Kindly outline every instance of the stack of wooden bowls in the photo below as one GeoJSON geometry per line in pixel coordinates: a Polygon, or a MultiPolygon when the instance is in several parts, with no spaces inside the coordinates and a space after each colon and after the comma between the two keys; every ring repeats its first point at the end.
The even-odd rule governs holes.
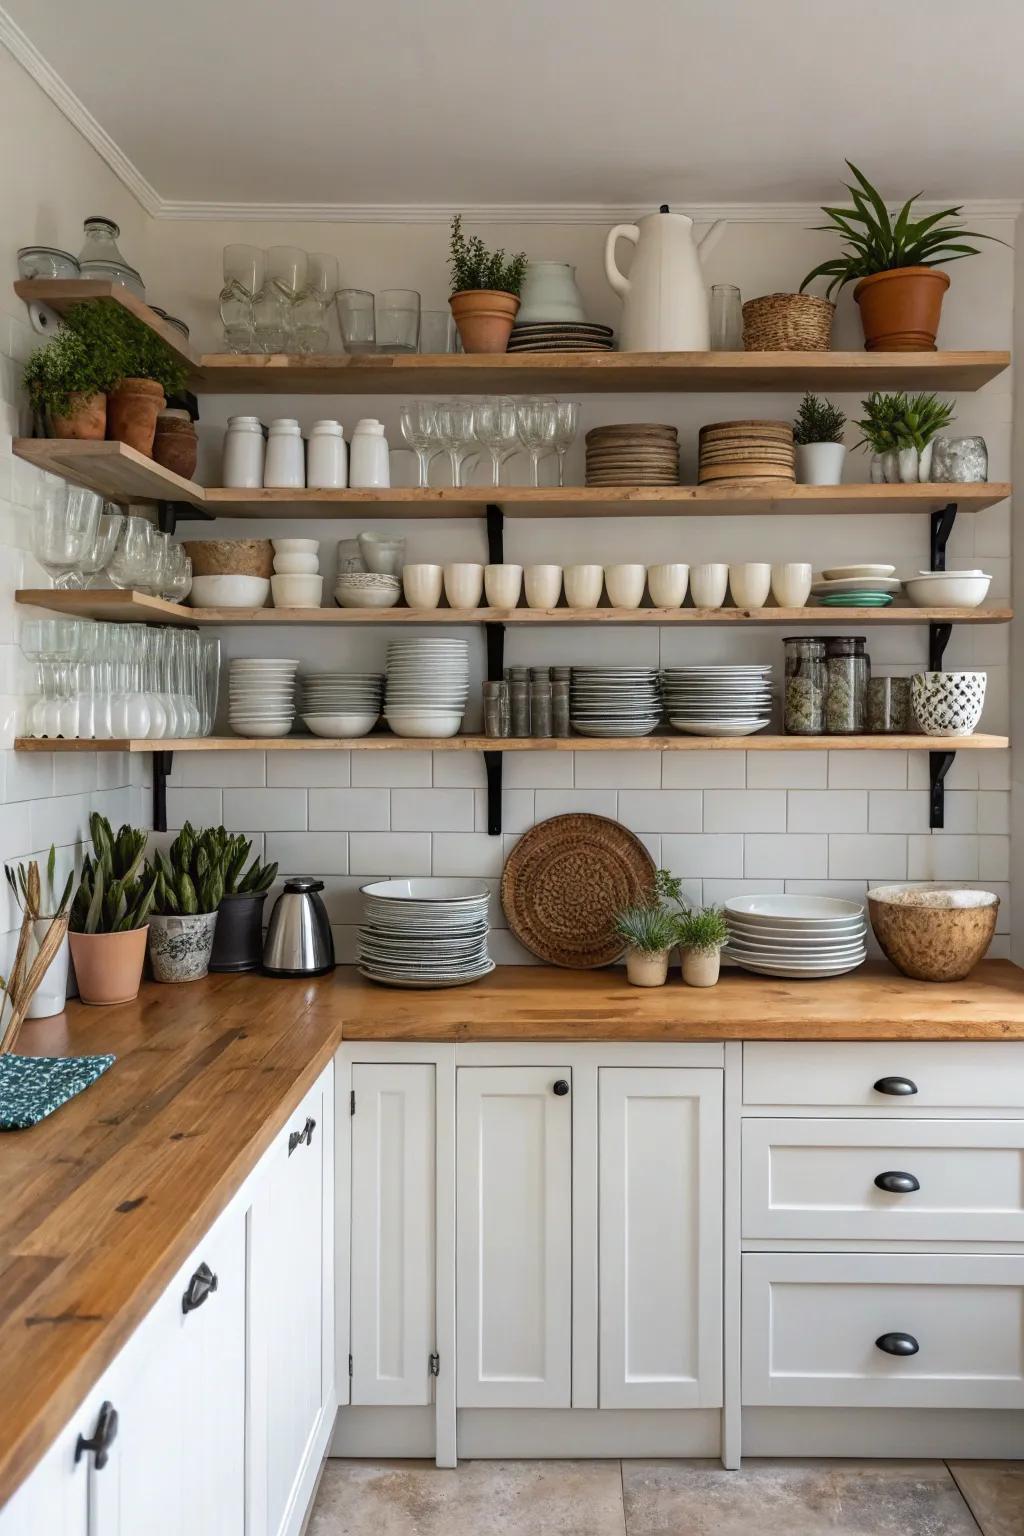
{"type": "Polygon", "coordinates": [[[698,479],[700,484],[736,481],[765,480],[793,482],[795,478],[795,454],[792,425],[787,422],[755,419],[718,422],[705,425],[699,432],[699,460],[698,479]]]}
{"type": "Polygon", "coordinates": [[[595,428],[586,434],[586,482],[588,486],[638,486],[676,485],[679,479],[678,429],[668,425],[645,423],[624,423],[595,428]]]}

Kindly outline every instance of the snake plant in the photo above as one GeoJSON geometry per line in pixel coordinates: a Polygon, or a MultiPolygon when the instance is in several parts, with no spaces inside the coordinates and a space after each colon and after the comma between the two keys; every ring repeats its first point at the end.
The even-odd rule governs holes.
{"type": "Polygon", "coordinates": [[[156,880],[148,869],[141,874],[148,835],[145,830],[123,825],[115,836],[107,819],[95,811],[89,818],[93,853],[85,855],[79,884],[71,909],[69,926],[72,931],[89,934],[126,932],[144,926],[153,908],[156,880]]]}

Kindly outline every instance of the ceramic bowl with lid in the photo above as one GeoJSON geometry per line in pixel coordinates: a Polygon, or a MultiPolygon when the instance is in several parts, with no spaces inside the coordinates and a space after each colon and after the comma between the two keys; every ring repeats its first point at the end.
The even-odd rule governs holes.
{"type": "Polygon", "coordinates": [[[75,256],[58,248],[40,245],[22,247],[17,254],[19,276],[25,279],[42,278],[78,278],[80,274],[79,262],[75,256]]]}

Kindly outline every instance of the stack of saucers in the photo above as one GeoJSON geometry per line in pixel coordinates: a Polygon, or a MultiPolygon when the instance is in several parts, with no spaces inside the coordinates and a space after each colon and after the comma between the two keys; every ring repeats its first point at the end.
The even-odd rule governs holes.
{"type": "Polygon", "coordinates": [[[820,896],[766,895],[737,898],[725,902],[725,914],[730,936],[724,955],[742,968],[764,974],[811,979],[829,977],[857,968],[866,958],[866,925],[864,905],[860,903],[820,896]]]}
{"type": "Polygon", "coordinates": [[[683,733],[701,736],[745,736],[765,728],[771,721],[772,695],[772,669],[770,665],[746,664],[710,664],[666,669],[662,675],[665,709],[673,727],[683,733]]]}
{"type": "Polygon", "coordinates": [[[699,484],[735,481],[770,479],[792,482],[795,478],[795,451],[791,423],[769,420],[747,419],[710,423],[700,428],[698,478],[699,484]]]}
{"type": "Polygon", "coordinates": [[[624,423],[594,428],[586,433],[586,482],[587,486],[656,485],[677,485],[679,478],[678,430],[673,426],[655,423],[624,423]]]}
{"type": "Polygon", "coordinates": [[[300,679],[300,713],[305,724],[314,735],[333,738],[359,737],[368,734],[377,723],[381,710],[384,680],[383,674],[367,672],[327,671],[308,675],[300,679]]]}
{"type": "Polygon", "coordinates": [[[570,716],[573,729],[583,735],[597,737],[628,737],[649,735],[657,728],[662,716],[661,697],[657,669],[600,667],[573,667],[571,671],[570,716]]]}
{"type": "Polygon", "coordinates": [[[487,951],[488,925],[488,893],[476,879],[428,878],[383,880],[362,887],[364,919],[360,932],[358,960],[361,973],[376,981],[399,987],[434,988],[461,985],[484,977],[496,968],[487,951]]]}
{"type": "Polygon", "coordinates": [[[422,738],[451,737],[458,733],[465,709],[469,683],[469,647],[466,639],[429,639],[395,640],[388,645],[384,711],[389,727],[397,736],[422,738]]]}
{"type": "Polygon", "coordinates": [[[532,322],[514,326],[507,347],[508,352],[604,351],[612,349],[614,338],[611,328],[603,325],[580,322],[532,322]]]}
{"type": "Polygon", "coordinates": [[[231,662],[229,669],[229,722],[234,733],[247,737],[279,737],[289,735],[295,718],[295,680],[300,661],[280,658],[243,658],[231,662]]]}
{"type": "Polygon", "coordinates": [[[872,608],[887,606],[892,603],[894,594],[900,591],[901,583],[894,575],[894,566],[886,564],[864,564],[833,568],[825,571],[812,587],[811,594],[821,606],[872,608]]]}

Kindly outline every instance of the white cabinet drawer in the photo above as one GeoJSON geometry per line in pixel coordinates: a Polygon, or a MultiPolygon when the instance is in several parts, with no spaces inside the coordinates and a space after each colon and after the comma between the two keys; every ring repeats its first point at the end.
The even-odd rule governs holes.
{"type": "Polygon", "coordinates": [[[991,1108],[1024,1115],[1024,1042],[915,1042],[885,1041],[818,1043],[749,1042],[743,1046],[743,1098],[746,1105],[870,1108],[877,1111],[932,1110],[936,1108],[991,1108]]]}
{"type": "Polygon", "coordinates": [[[770,1239],[1011,1242],[1024,1240],[1024,1121],[955,1121],[786,1118],[746,1118],[742,1130],[743,1237],[752,1240],[770,1239]]]}
{"type": "Polygon", "coordinates": [[[1024,1408],[1024,1257],[762,1253],[743,1256],[742,1315],[742,1401],[746,1406],[836,1406],[906,1408],[1024,1408]],[[888,1353],[879,1340],[897,1348],[901,1337],[917,1343],[916,1353],[888,1353]]]}

